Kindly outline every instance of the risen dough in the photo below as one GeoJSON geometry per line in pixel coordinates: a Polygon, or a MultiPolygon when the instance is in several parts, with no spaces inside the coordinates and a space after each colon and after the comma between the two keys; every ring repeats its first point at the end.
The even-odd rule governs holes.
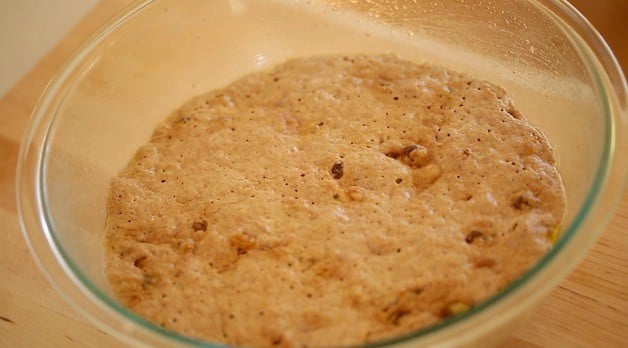
{"type": "Polygon", "coordinates": [[[249,346],[330,346],[358,344],[416,330],[463,311],[501,290],[533,265],[552,246],[550,237],[563,216],[565,197],[548,140],[525,120],[501,87],[441,68],[420,65],[390,55],[345,57],[338,56],[294,59],[267,71],[250,74],[224,88],[192,99],[168,118],[111,183],[105,241],[108,278],[119,299],[133,311],[162,326],[196,338],[249,346]]]}

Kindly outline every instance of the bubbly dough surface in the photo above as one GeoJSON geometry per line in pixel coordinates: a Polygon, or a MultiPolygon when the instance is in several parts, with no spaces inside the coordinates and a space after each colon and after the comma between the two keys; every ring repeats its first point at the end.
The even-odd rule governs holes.
{"type": "Polygon", "coordinates": [[[196,338],[245,346],[332,346],[357,344],[391,337],[434,324],[490,297],[521,275],[552,247],[551,236],[563,216],[565,204],[564,190],[549,143],[542,134],[525,120],[501,87],[441,68],[416,64],[391,55],[346,57],[336,56],[293,59],[268,71],[250,74],[223,88],[192,99],[168,118],[111,183],[105,239],[107,275],[116,294],[131,310],[162,326],[196,338]]]}

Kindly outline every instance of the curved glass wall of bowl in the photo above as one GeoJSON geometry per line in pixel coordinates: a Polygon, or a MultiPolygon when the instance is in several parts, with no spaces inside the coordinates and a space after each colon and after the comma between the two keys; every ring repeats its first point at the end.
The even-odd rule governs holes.
{"type": "Polygon", "coordinates": [[[124,308],[115,300],[104,274],[102,238],[108,182],[150,136],[154,126],[191,96],[222,86],[249,72],[274,65],[291,57],[324,54],[393,52],[407,59],[445,66],[505,86],[529,121],[543,129],[554,145],[567,190],[568,210],[561,237],[554,249],[529,272],[493,298],[467,312],[429,328],[381,344],[433,344],[446,342],[458,346],[480,341],[488,343],[502,339],[580,259],[596,239],[618,199],[626,177],[627,121],[626,82],[609,50],[594,30],[564,1],[372,1],[367,3],[326,1],[263,1],[244,0],[221,2],[183,0],[178,2],[158,1],[137,1],[108,23],[68,62],[41,97],[23,142],[18,165],[18,204],[23,228],[34,255],[52,283],[68,302],[103,328],[130,342],[149,344],[178,343],[196,346],[212,346],[157,327],[124,308]]]}

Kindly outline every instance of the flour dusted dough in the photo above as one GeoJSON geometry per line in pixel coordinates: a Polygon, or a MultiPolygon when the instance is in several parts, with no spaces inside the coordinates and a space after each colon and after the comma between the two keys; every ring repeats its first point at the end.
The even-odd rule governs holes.
{"type": "Polygon", "coordinates": [[[525,120],[502,88],[446,69],[413,63],[390,55],[345,57],[337,56],[294,59],[265,72],[250,74],[226,87],[192,99],[157,127],[149,143],[141,147],[125,169],[111,182],[105,240],[107,273],[115,293],[128,308],[153,322],[186,335],[210,341],[249,346],[331,346],[357,344],[391,337],[434,324],[494,295],[527,270],[552,247],[551,236],[563,216],[565,200],[562,184],[548,140],[525,120]]]}

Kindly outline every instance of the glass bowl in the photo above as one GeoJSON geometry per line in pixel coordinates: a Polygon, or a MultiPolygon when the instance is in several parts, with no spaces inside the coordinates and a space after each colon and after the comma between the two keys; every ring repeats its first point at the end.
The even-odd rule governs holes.
{"type": "Polygon", "coordinates": [[[192,0],[176,1],[136,1],[108,22],[66,63],[41,96],[23,140],[18,164],[17,199],[23,230],[35,258],[57,291],[75,308],[106,331],[129,343],[151,345],[214,346],[161,328],[132,313],[116,301],[104,273],[103,237],[106,195],[110,179],[125,165],[137,148],[146,142],[157,124],[190,97],[224,85],[249,72],[268,67],[292,57],[324,54],[393,53],[408,59],[445,66],[504,86],[531,123],[540,127],[553,143],[566,187],[568,207],[562,233],[554,248],[523,276],[501,292],[467,312],[420,331],[373,345],[490,346],[505,338],[582,258],[598,237],[616,205],[626,180],[628,127],[626,80],[608,47],[591,26],[572,6],[562,0],[420,1],[340,1],[234,0],[214,1],[192,0]]]}

